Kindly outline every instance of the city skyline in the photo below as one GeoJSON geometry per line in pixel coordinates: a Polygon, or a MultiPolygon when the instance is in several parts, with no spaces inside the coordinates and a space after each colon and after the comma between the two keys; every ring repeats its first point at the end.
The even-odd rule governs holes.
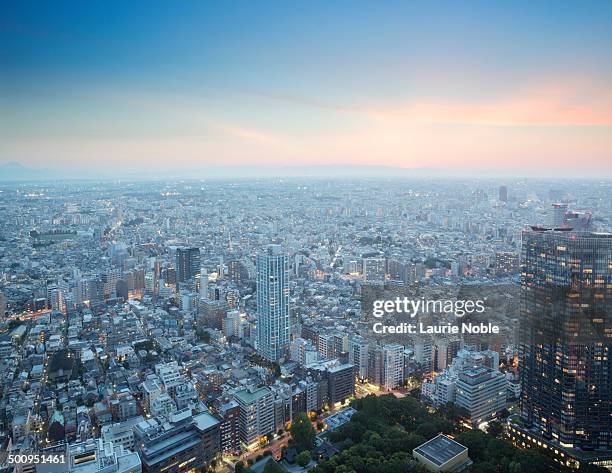
{"type": "Polygon", "coordinates": [[[201,183],[192,180],[23,182],[0,184],[0,356],[0,472],[90,473],[248,473],[277,467],[278,472],[347,473],[360,461],[363,473],[396,472],[418,473],[449,458],[462,470],[536,473],[605,472],[611,464],[609,374],[610,295],[612,288],[612,182],[541,179],[410,179],[302,179],[232,179],[201,183]],[[410,320],[428,330],[404,331],[410,320]],[[409,314],[401,306],[402,299],[414,309],[409,314]],[[490,329],[463,330],[466,325],[490,329]]]}
{"type": "Polygon", "coordinates": [[[275,2],[271,1],[24,1],[0,4],[0,473],[459,473],[611,473],[612,458],[612,3],[601,0],[508,2],[420,2],[411,0],[275,2]]]}
{"type": "Polygon", "coordinates": [[[153,177],[170,173],[177,177],[204,176],[221,168],[254,174],[296,166],[355,166],[365,173],[372,165],[436,175],[455,174],[609,178],[612,174],[612,55],[610,51],[612,7],[606,2],[589,2],[578,5],[541,2],[526,5],[452,4],[428,5],[388,2],[375,7],[366,3],[314,3],[295,5],[237,3],[231,8],[221,4],[187,2],[178,6],[155,2],[140,6],[103,3],[83,5],[66,3],[2,5],[0,40],[0,98],[4,112],[0,116],[0,166],[13,161],[44,174],[47,168],[71,178],[111,175],[133,176],[142,171],[153,177]]]}

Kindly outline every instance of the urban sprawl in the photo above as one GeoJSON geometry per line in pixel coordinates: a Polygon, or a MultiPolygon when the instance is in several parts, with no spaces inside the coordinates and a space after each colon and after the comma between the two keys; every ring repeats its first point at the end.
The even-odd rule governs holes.
{"type": "MultiPolygon", "coordinates": [[[[612,188],[610,181],[341,179],[271,179],[201,181],[0,183],[0,472],[171,473],[188,471],[358,473],[397,471],[489,472],[602,471],[612,464],[612,364],[610,356],[612,293],[612,188]],[[415,301],[484,302],[484,310],[419,315],[419,324],[487,326],[498,330],[378,331],[384,301],[415,301]]],[[[410,322],[410,310],[384,314],[384,326],[400,327],[410,322]]]]}

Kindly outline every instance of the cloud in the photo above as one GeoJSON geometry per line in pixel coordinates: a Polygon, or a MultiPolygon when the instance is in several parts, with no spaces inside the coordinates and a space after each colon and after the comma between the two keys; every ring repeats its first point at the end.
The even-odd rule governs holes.
{"type": "Polygon", "coordinates": [[[489,100],[452,98],[446,99],[424,96],[405,101],[393,102],[385,101],[374,105],[362,103],[346,104],[328,103],[315,99],[255,91],[247,92],[254,96],[274,101],[287,103],[296,107],[316,109],[322,112],[333,112],[392,122],[410,124],[502,126],[612,126],[612,84],[581,78],[552,78],[545,82],[517,92],[489,100]]]}

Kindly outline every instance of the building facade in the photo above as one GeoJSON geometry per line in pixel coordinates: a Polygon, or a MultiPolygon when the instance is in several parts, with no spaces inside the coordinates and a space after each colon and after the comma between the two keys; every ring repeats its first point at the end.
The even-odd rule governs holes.
{"type": "Polygon", "coordinates": [[[610,338],[612,334],[612,234],[563,231],[534,227],[523,232],[522,255],[521,353],[520,366],[521,396],[521,418],[526,428],[544,439],[565,448],[612,449],[612,363],[610,355],[610,338]]]}
{"type": "Polygon", "coordinates": [[[265,252],[257,256],[257,315],[258,351],[266,359],[275,362],[284,357],[288,351],[290,336],[289,297],[289,289],[288,285],[289,273],[287,260],[279,245],[270,245],[265,252]]]}

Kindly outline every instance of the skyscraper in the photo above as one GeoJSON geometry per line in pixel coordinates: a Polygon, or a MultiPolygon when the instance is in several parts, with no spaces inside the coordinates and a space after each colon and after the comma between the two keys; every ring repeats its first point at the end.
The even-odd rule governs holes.
{"type": "Polygon", "coordinates": [[[284,356],[288,349],[290,325],[289,316],[289,292],[288,283],[289,273],[287,260],[279,245],[270,245],[265,252],[257,256],[257,311],[258,351],[262,356],[271,361],[277,361],[284,356]]]}
{"type": "Polygon", "coordinates": [[[521,346],[521,416],[523,424],[532,435],[565,449],[582,448],[604,450],[612,449],[612,361],[610,357],[610,347],[612,332],[612,234],[562,231],[534,227],[523,232],[522,259],[521,346]]]}
{"type": "Polygon", "coordinates": [[[177,248],[176,253],[176,274],[177,282],[184,282],[194,277],[200,270],[200,250],[196,247],[191,247],[187,248],[177,248]]]}
{"type": "Polygon", "coordinates": [[[507,202],[508,200],[508,190],[507,186],[503,185],[499,187],[499,200],[502,202],[507,202]]]}

